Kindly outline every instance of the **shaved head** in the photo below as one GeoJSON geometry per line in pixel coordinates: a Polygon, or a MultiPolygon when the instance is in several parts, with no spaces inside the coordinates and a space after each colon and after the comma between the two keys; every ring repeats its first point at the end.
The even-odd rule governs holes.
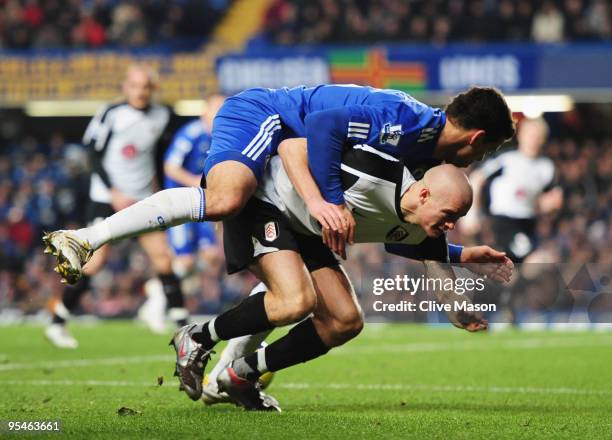
{"type": "Polygon", "coordinates": [[[405,221],[418,224],[422,227],[429,237],[437,237],[449,230],[453,230],[459,218],[467,214],[472,204],[473,192],[471,185],[466,175],[456,166],[449,164],[445,164],[429,169],[421,180],[413,184],[402,196],[401,206],[405,221]]]}
{"type": "Polygon", "coordinates": [[[125,80],[123,84],[123,91],[129,104],[136,109],[144,109],[148,107],[151,102],[153,95],[157,85],[157,72],[148,66],[141,64],[131,64],[127,70],[125,80]]]}
{"type": "Polygon", "coordinates": [[[549,128],[545,120],[541,118],[535,119],[525,119],[521,121],[517,136],[519,150],[528,157],[537,157],[549,134],[549,128]]]}
{"type": "Polygon", "coordinates": [[[470,183],[465,173],[455,166],[450,164],[444,164],[429,169],[425,174],[423,179],[426,187],[430,190],[432,196],[442,203],[449,203],[459,210],[463,214],[467,213],[472,203],[473,191],[470,183]]]}

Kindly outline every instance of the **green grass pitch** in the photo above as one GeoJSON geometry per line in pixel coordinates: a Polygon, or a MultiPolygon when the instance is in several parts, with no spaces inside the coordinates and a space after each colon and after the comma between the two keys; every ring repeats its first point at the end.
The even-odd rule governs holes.
{"type": "MultiPolygon", "coordinates": [[[[320,359],[278,373],[269,390],[282,403],[283,414],[249,413],[229,405],[206,407],[178,392],[173,372],[173,353],[166,337],[154,336],[131,322],[71,326],[82,347],[75,351],[56,350],[43,339],[41,327],[26,325],[0,328],[0,419],[23,420],[62,419],[65,433],[54,438],[197,439],[404,438],[431,439],[518,438],[612,438],[612,333],[507,332],[473,335],[456,329],[405,325],[369,325],[356,340],[320,359]],[[137,410],[137,415],[118,416],[120,406],[137,410]],[[156,383],[159,376],[165,378],[162,387],[156,383]]],[[[26,438],[22,435],[5,435],[5,438],[26,438]]]]}

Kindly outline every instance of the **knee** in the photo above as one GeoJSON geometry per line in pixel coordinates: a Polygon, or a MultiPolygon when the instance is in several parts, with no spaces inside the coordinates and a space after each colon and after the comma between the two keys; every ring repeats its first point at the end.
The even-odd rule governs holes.
{"type": "Polygon", "coordinates": [[[339,318],[333,320],[331,327],[333,338],[336,342],[336,345],[341,345],[356,337],[362,330],[364,326],[363,316],[358,312],[357,313],[347,316],[339,318]]]}
{"type": "Polygon", "coordinates": [[[313,313],[316,306],[316,296],[313,292],[307,291],[303,291],[298,294],[293,295],[291,300],[287,302],[286,315],[287,322],[297,322],[305,318],[312,313],[313,313]]]}
{"type": "Polygon", "coordinates": [[[244,197],[238,193],[233,194],[228,194],[217,196],[207,195],[206,207],[207,217],[210,218],[226,218],[237,215],[242,209],[245,203],[244,197]]]}

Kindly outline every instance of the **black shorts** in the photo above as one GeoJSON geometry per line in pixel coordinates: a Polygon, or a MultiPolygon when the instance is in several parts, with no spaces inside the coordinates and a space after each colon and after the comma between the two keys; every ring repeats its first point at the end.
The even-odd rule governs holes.
{"type": "Polygon", "coordinates": [[[497,247],[501,250],[507,253],[508,257],[515,262],[521,262],[536,248],[535,231],[536,223],[534,219],[518,219],[502,216],[492,216],[492,227],[497,247]]]}
{"type": "Polygon", "coordinates": [[[299,253],[309,271],[313,271],[324,267],[338,267],[338,261],[330,249],[324,245],[320,236],[298,234],[291,230],[289,222],[275,206],[252,197],[240,214],[223,222],[224,248],[228,274],[235,273],[244,269],[255,262],[260,255],[281,250],[291,250],[299,253]]]}
{"type": "Polygon", "coordinates": [[[90,226],[114,214],[115,211],[110,204],[96,202],[91,200],[89,200],[86,210],[86,222],[88,226],[90,226]]]}

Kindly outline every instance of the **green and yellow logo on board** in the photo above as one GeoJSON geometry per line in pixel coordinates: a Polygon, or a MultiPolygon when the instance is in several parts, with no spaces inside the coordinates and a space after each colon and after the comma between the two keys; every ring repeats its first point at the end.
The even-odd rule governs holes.
{"type": "Polygon", "coordinates": [[[330,65],[331,78],[333,83],[353,83],[361,85],[368,85],[379,88],[390,88],[409,92],[420,91],[426,89],[427,83],[427,73],[426,66],[421,62],[399,61],[389,61],[385,50],[380,48],[372,49],[340,50],[330,51],[328,57],[330,65]]]}

